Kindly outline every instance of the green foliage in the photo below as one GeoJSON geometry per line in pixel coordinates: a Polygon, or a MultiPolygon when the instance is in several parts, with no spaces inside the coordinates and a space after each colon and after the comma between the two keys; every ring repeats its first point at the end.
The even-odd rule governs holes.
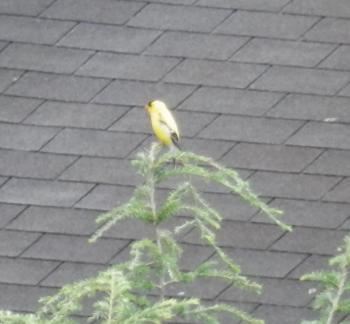
{"type": "MultiPolygon", "coordinates": [[[[329,263],[333,270],[328,271],[319,271],[304,275],[301,280],[315,281],[320,287],[320,291],[316,296],[313,303],[313,308],[320,312],[320,319],[313,321],[303,321],[302,324],[330,324],[335,323],[335,315],[339,313],[350,314],[350,299],[348,298],[350,289],[349,271],[350,269],[350,236],[345,237],[343,247],[338,249],[342,252],[329,260],[329,263]]],[[[347,322],[342,322],[340,323],[344,324],[347,322]]]]}
{"type": "MultiPolygon", "coordinates": [[[[217,313],[225,312],[244,323],[259,324],[263,322],[236,308],[226,304],[203,305],[198,298],[168,298],[168,288],[175,285],[189,283],[201,278],[212,278],[225,281],[240,288],[252,290],[259,294],[261,287],[241,274],[240,267],[226,255],[216,242],[216,232],[220,229],[222,216],[210,206],[193,184],[192,177],[199,177],[222,185],[268,216],[285,231],[291,228],[280,221],[281,211],[268,206],[252,192],[247,182],[243,181],[235,171],[224,167],[209,158],[186,152],[171,152],[162,154],[160,145],[153,144],[148,152],[139,153],[133,164],[145,181],[136,189],[129,201],[98,217],[97,221],[100,227],[89,241],[94,242],[118,222],[125,219],[133,218],[149,224],[154,227],[154,236],[137,241],[131,245],[130,260],[122,264],[114,265],[93,278],[65,286],[55,295],[41,299],[41,307],[35,315],[20,315],[7,312],[0,313],[0,324],[77,324],[74,315],[82,311],[86,302],[91,301],[92,313],[88,320],[90,323],[113,324],[161,324],[173,319],[180,318],[206,324],[218,324],[217,313]],[[215,252],[219,262],[207,261],[191,271],[183,271],[180,265],[182,250],[177,241],[176,236],[191,228],[195,228],[202,242],[212,247],[215,252]],[[183,183],[172,190],[162,203],[157,202],[156,191],[164,182],[174,177],[182,177],[183,183]],[[164,221],[183,213],[189,214],[193,217],[184,223],[171,229],[162,228],[164,221]]],[[[337,277],[332,281],[337,284],[337,277]]],[[[348,307],[344,302],[341,307],[348,307]]]]}
{"type": "Polygon", "coordinates": [[[30,314],[29,315],[23,314],[15,314],[9,311],[0,311],[0,323],[3,324],[43,324],[45,323],[39,320],[39,319],[36,315],[30,314]]]}

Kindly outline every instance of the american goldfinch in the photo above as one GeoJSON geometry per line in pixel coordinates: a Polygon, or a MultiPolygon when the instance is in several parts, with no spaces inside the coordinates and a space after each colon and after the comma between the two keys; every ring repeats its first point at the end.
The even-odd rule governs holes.
{"type": "Polygon", "coordinates": [[[162,144],[168,147],[172,150],[176,147],[179,149],[179,131],[175,120],[169,109],[167,107],[165,103],[159,100],[154,100],[149,102],[145,107],[147,111],[151,121],[152,128],[156,136],[162,144]]]}

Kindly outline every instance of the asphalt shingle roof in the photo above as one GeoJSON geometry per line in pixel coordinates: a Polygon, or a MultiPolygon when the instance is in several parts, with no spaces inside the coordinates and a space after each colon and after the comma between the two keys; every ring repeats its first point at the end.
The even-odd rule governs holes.
{"type": "MultiPolygon", "coordinates": [[[[94,245],[87,245],[87,239],[95,229],[94,219],[97,214],[109,209],[128,198],[138,180],[128,162],[139,149],[148,145],[152,138],[147,118],[141,107],[150,99],[162,98],[174,109],[183,133],[183,144],[186,149],[212,156],[227,165],[237,168],[265,201],[286,211],[285,221],[295,226],[293,233],[285,233],[253,209],[213,186],[206,187],[206,197],[223,212],[225,219],[217,241],[242,266],[243,272],[264,284],[265,292],[260,296],[240,292],[224,284],[209,281],[189,287],[188,294],[195,293],[204,298],[236,303],[271,324],[298,324],[302,318],[311,318],[309,284],[298,282],[299,275],[326,265],[327,257],[333,254],[350,227],[350,4],[349,0],[94,0],[0,0],[0,307],[20,311],[35,311],[38,296],[50,294],[63,284],[92,275],[111,262],[124,260],[131,241],[149,233],[148,227],[131,222],[122,224],[94,245]]],[[[189,232],[182,238],[185,249],[184,267],[188,268],[215,256],[189,232]]],[[[224,324],[233,322],[223,318],[224,324]]]]}

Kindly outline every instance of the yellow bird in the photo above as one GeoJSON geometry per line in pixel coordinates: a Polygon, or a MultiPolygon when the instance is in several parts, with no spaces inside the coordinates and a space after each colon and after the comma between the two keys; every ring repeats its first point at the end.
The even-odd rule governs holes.
{"type": "Polygon", "coordinates": [[[154,100],[149,102],[145,107],[147,111],[151,121],[152,128],[156,136],[162,144],[168,147],[172,150],[176,147],[180,149],[178,142],[180,137],[178,127],[174,118],[171,112],[167,107],[165,103],[159,100],[154,100]]]}

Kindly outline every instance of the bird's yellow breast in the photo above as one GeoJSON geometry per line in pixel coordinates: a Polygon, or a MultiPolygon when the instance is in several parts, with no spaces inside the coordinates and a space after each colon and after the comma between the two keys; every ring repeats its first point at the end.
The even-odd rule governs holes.
{"type": "Polygon", "coordinates": [[[177,125],[175,120],[173,116],[170,111],[165,104],[165,103],[159,100],[155,100],[150,102],[146,106],[146,108],[150,117],[151,121],[152,128],[155,134],[159,141],[165,145],[170,146],[179,139],[179,133],[177,125]]]}
{"type": "Polygon", "coordinates": [[[152,128],[156,136],[164,145],[169,146],[172,144],[171,133],[170,135],[169,129],[165,128],[167,127],[161,124],[159,116],[156,114],[151,114],[151,122],[152,128]]]}

